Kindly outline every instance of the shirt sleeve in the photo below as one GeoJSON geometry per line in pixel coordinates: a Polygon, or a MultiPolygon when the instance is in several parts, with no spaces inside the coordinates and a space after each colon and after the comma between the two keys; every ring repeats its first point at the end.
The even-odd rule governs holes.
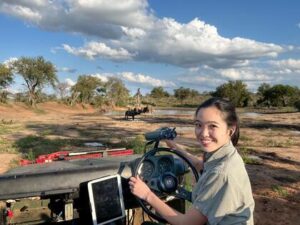
{"type": "Polygon", "coordinates": [[[224,216],[233,212],[236,204],[234,194],[233,188],[225,174],[221,172],[214,172],[209,174],[206,180],[198,190],[198,193],[196,193],[196,197],[193,203],[193,207],[200,211],[204,215],[206,216],[210,224],[218,224],[222,220],[224,216]]]}

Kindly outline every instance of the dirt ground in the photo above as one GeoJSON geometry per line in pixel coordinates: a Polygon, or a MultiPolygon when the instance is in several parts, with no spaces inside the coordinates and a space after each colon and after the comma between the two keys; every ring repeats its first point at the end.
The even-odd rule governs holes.
{"type": "MultiPolygon", "coordinates": [[[[248,164],[246,165],[251,181],[256,204],[255,213],[255,225],[291,225],[300,224],[300,113],[244,113],[240,112],[241,124],[241,137],[238,147],[242,154],[247,154],[248,164]]],[[[192,115],[165,115],[145,114],[137,116],[135,121],[126,121],[122,113],[117,114],[105,115],[90,107],[77,106],[71,108],[61,104],[53,103],[39,104],[38,109],[33,110],[21,104],[7,105],[0,105],[0,124],[12,124],[19,127],[18,131],[6,134],[0,133],[0,140],[15,141],[28,135],[39,135],[47,129],[47,139],[58,139],[77,138],[81,140],[94,141],[109,143],[116,143],[125,137],[129,138],[164,126],[175,127],[178,133],[177,142],[191,151],[197,149],[197,144],[194,139],[192,120],[192,115]]],[[[3,173],[10,168],[12,161],[16,161],[21,155],[13,153],[7,153],[4,149],[0,149],[0,173],[3,173]]]]}

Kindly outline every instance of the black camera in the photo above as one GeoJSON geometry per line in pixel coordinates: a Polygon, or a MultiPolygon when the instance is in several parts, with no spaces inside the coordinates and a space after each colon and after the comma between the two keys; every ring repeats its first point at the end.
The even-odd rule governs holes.
{"type": "Polygon", "coordinates": [[[149,141],[159,141],[165,139],[167,139],[172,140],[176,138],[177,134],[175,130],[177,128],[162,127],[164,128],[161,128],[151,132],[149,132],[144,135],[146,140],[149,141]]]}

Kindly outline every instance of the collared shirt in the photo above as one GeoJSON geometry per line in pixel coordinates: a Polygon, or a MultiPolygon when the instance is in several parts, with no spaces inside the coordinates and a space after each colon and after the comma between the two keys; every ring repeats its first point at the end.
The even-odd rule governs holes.
{"type": "Polygon", "coordinates": [[[237,224],[254,225],[253,221],[254,201],[249,178],[242,159],[234,146],[230,142],[219,149],[215,152],[207,154],[205,159],[203,172],[193,190],[192,198],[193,202],[193,207],[200,211],[204,215],[208,218],[208,225],[228,225],[237,224]]]}

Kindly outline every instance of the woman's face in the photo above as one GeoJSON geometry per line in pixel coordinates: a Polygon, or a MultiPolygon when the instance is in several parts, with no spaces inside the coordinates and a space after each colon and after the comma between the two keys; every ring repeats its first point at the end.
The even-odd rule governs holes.
{"type": "Polygon", "coordinates": [[[234,132],[234,130],[228,128],[227,124],[223,118],[222,112],[212,105],[211,107],[203,108],[199,110],[196,116],[195,121],[195,133],[197,141],[199,142],[204,151],[209,152],[215,151],[230,141],[232,132],[234,132]]]}

